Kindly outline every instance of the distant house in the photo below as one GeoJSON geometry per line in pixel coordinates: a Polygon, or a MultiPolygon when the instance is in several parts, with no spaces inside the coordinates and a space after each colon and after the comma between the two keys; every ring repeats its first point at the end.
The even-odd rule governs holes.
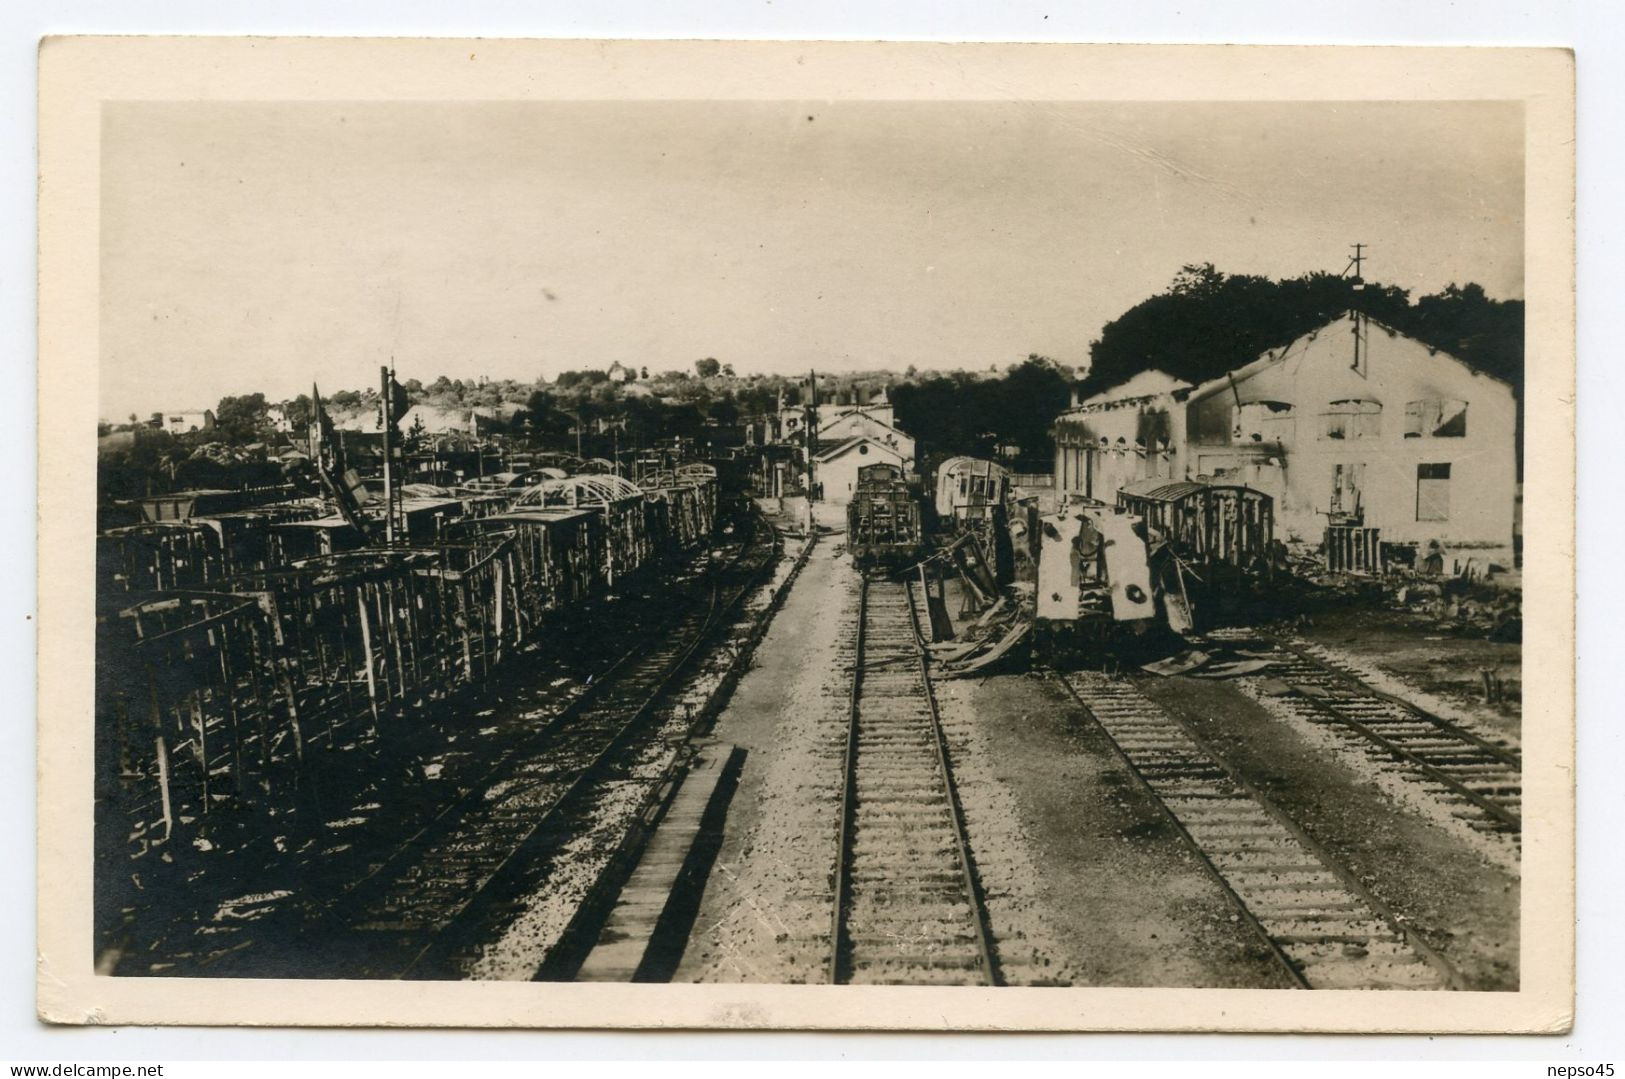
{"type": "Polygon", "coordinates": [[[267,408],[266,413],[267,422],[274,431],[285,434],[293,431],[294,425],[283,407],[279,405],[272,405],[267,408]]]}
{"type": "Polygon", "coordinates": [[[209,431],[215,427],[215,416],[212,410],[204,410],[168,412],[162,414],[161,428],[172,435],[209,431]]]}
{"type": "Polygon", "coordinates": [[[1113,503],[1123,485],[1146,478],[1220,479],[1253,487],[1273,496],[1278,538],[1319,544],[1329,524],[1377,528],[1384,543],[1440,547],[1489,560],[1512,558],[1516,488],[1516,403],[1510,386],[1367,316],[1344,316],[1226,375],[1195,387],[1159,371],[1147,371],[1062,413],[1055,424],[1057,491],[1113,503]]]}
{"type": "Polygon", "coordinates": [[[627,383],[638,379],[637,369],[623,365],[619,361],[613,363],[608,370],[608,377],[611,382],[618,383],[627,383]]]}
{"type": "MultiPolygon", "coordinates": [[[[515,405],[485,406],[437,406],[425,403],[412,405],[401,417],[398,427],[401,432],[409,432],[420,422],[426,435],[473,434],[478,424],[480,431],[486,430],[488,422],[508,422],[521,406],[515,405]]],[[[381,432],[381,418],[376,408],[364,410],[342,425],[344,429],[376,434],[381,432]]]]}

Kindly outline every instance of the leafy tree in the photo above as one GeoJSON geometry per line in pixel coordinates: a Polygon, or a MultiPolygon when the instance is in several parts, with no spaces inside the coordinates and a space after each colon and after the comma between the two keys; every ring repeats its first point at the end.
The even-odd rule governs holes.
{"type": "Polygon", "coordinates": [[[267,405],[263,392],[246,395],[222,397],[215,411],[216,429],[222,439],[233,442],[253,442],[267,425],[267,405]]]}
{"type": "Polygon", "coordinates": [[[708,419],[714,424],[725,426],[731,426],[739,422],[740,410],[731,395],[725,395],[713,401],[708,411],[708,419]]]}
{"type": "Polygon", "coordinates": [[[560,390],[566,390],[581,386],[589,387],[595,384],[609,382],[608,372],[597,370],[584,370],[582,371],[569,371],[561,372],[555,383],[556,388],[560,390]]]}
{"type": "Polygon", "coordinates": [[[1001,442],[1012,443],[1018,447],[1021,456],[1029,458],[1049,457],[1053,449],[1050,431],[1057,416],[1070,405],[1071,380],[1065,371],[1053,360],[1031,353],[1026,360],[1012,368],[1001,380],[988,384],[987,419],[1001,442]]]}
{"type": "Polygon", "coordinates": [[[293,431],[298,432],[309,426],[313,418],[313,404],[309,395],[301,394],[296,397],[282,402],[281,407],[293,431]]]}
{"type": "Polygon", "coordinates": [[[1143,371],[1154,368],[1197,384],[1253,361],[1265,351],[1282,346],[1352,309],[1365,313],[1432,346],[1445,349],[1472,366],[1512,382],[1521,391],[1523,303],[1489,301],[1480,286],[1471,284],[1411,303],[1406,289],[1367,282],[1360,288],[1353,279],[1319,272],[1277,282],[1261,276],[1224,274],[1209,264],[1183,266],[1166,291],[1138,303],[1105,327],[1099,340],[1091,344],[1091,371],[1079,390],[1086,395],[1108,389],[1143,371]]]}
{"type": "Polygon", "coordinates": [[[535,437],[545,437],[563,434],[570,421],[559,410],[558,402],[552,392],[545,390],[537,390],[527,399],[526,408],[530,429],[535,437]]]}
{"type": "Polygon", "coordinates": [[[701,379],[717,377],[721,369],[719,361],[712,357],[708,357],[695,361],[694,365],[696,373],[701,379]]]}
{"type": "Polygon", "coordinates": [[[406,433],[405,447],[410,451],[415,452],[422,448],[428,437],[428,431],[421,414],[415,416],[412,423],[406,433]]]}

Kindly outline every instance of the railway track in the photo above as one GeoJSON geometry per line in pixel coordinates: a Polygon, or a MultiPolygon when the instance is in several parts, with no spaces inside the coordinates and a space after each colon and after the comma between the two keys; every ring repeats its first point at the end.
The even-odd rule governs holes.
{"type": "MultiPolygon", "coordinates": [[[[1397,764],[1449,804],[1451,813],[1478,831],[1503,834],[1515,840],[1521,835],[1521,758],[1517,751],[1365,684],[1357,674],[1307,643],[1271,637],[1255,654],[1271,660],[1270,674],[1297,691],[1282,702],[1302,718],[1321,725],[1331,724],[1362,740],[1370,749],[1397,764]]],[[[1238,639],[1221,633],[1211,635],[1217,640],[1238,639]]]]}
{"type": "Polygon", "coordinates": [[[1232,770],[1188,725],[1139,693],[1131,681],[1098,674],[1069,672],[1059,676],[1063,685],[1112,740],[1130,770],[1155,797],[1295,981],[1306,989],[1439,989],[1459,987],[1459,980],[1444,959],[1404,929],[1402,922],[1353,875],[1291,819],[1232,770]]]}
{"type": "Polygon", "coordinates": [[[994,985],[1000,982],[997,961],[919,633],[918,614],[911,584],[864,580],[859,596],[835,874],[830,980],[834,983],[994,985]]]}
{"type": "Polygon", "coordinates": [[[723,580],[714,577],[708,600],[690,608],[654,637],[653,642],[623,656],[596,681],[591,691],[503,758],[461,797],[405,842],[351,890],[340,910],[345,929],[368,938],[370,952],[383,967],[373,975],[412,975],[431,956],[452,949],[469,928],[461,925],[513,865],[567,839],[570,814],[586,793],[649,724],[663,698],[718,626],[731,616],[769,561],[774,546],[772,531],[759,522],[723,580]]]}

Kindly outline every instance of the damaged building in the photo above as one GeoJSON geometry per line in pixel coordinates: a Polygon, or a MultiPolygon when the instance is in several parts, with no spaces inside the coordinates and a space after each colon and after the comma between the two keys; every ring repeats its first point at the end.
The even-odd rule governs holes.
{"type": "Polygon", "coordinates": [[[1111,503],[1124,486],[1146,478],[1217,479],[1251,486],[1275,498],[1278,535],[1289,543],[1346,548],[1345,568],[1373,568],[1382,559],[1425,559],[1434,552],[1452,564],[1512,565],[1517,474],[1516,403],[1511,386],[1367,316],[1350,313],[1214,380],[1196,386],[1155,369],[1142,372],[1115,388],[1078,402],[1056,419],[1057,490],[1111,503]]]}

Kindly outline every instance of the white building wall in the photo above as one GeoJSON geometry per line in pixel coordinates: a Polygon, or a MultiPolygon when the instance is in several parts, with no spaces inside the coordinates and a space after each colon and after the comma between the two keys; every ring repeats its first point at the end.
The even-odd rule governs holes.
{"type": "Polygon", "coordinates": [[[896,450],[879,443],[864,441],[829,459],[814,461],[814,482],[822,484],[824,502],[836,505],[845,505],[850,501],[856,485],[858,468],[878,463],[888,463],[898,465],[908,471],[912,463],[896,450]]]}
{"type": "Polygon", "coordinates": [[[1425,545],[1434,540],[1458,558],[1511,559],[1516,495],[1516,403],[1509,386],[1419,342],[1367,320],[1356,367],[1354,320],[1346,316],[1292,343],[1277,356],[1190,391],[1157,372],[1148,372],[1118,390],[1095,397],[1059,416],[1055,473],[1058,493],[1084,495],[1110,503],[1123,483],[1157,474],[1178,478],[1222,478],[1256,488],[1274,497],[1277,538],[1311,544],[1322,543],[1340,467],[1347,497],[1357,487],[1365,524],[1380,528],[1383,541],[1425,545]],[[1465,402],[1465,432],[1459,437],[1407,433],[1407,406],[1422,401],[1465,402]],[[1436,520],[1419,503],[1419,468],[1449,469],[1447,514],[1436,520]],[[1345,423],[1345,438],[1328,437],[1332,402],[1353,400],[1380,405],[1380,414],[1345,423]],[[1149,431],[1166,431],[1167,452],[1139,445],[1149,431]],[[1274,411],[1263,402],[1291,405],[1289,412],[1274,411]]]}
{"type": "Polygon", "coordinates": [[[1146,400],[1089,406],[1063,414],[1062,419],[1083,430],[1081,438],[1057,438],[1055,478],[1058,493],[1081,496],[1112,504],[1122,485],[1148,477],[1184,478],[1186,471],[1184,456],[1184,410],[1168,395],[1146,400]]]}
{"type": "Polygon", "coordinates": [[[818,432],[820,441],[865,437],[884,443],[897,449],[911,462],[915,458],[915,440],[903,432],[890,426],[884,421],[865,412],[853,411],[840,416],[830,421],[821,423],[818,432]]]}
{"type": "MultiPolygon", "coordinates": [[[[1349,511],[1352,476],[1366,525],[1380,528],[1383,541],[1426,544],[1431,540],[1465,555],[1479,549],[1488,557],[1511,556],[1516,485],[1515,402],[1510,387],[1418,342],[1369,321],[1361,340],[1361,363],[1356,370],[1353,319],[1344,318],[1288,346],[1284,359],[1226,384],[1199,388],[1185,407],[1189,434],[1186,463],[1192,477],[1222,475],[1274,495],[1278,537],[1313,544],[1322,540],[1340,470],[1344,480],[1343,509],[1349,511]],[[1465,433],[1459,437],[1407,434],[1407,407],[1427,400],[1465,402],[1465,433]],[[1292,405],[1291,422],[1272,421],[1278,429],[1255,441],[1250,431],[1236,431],[1239,404],[1273,401],[1292,405]],[[1419,504],[1419,467],[1448,468],[1448,510],[1440,520],[1419,504]],[[1353,399],[1380,406],[1381,411],[1344,424],[1344,438],[1329,437],[1332,414],[1347,407],[1332,404],[1353,399]]],[[[1258,426],[1255,409],[1244,426],[1258,426]]]]}

